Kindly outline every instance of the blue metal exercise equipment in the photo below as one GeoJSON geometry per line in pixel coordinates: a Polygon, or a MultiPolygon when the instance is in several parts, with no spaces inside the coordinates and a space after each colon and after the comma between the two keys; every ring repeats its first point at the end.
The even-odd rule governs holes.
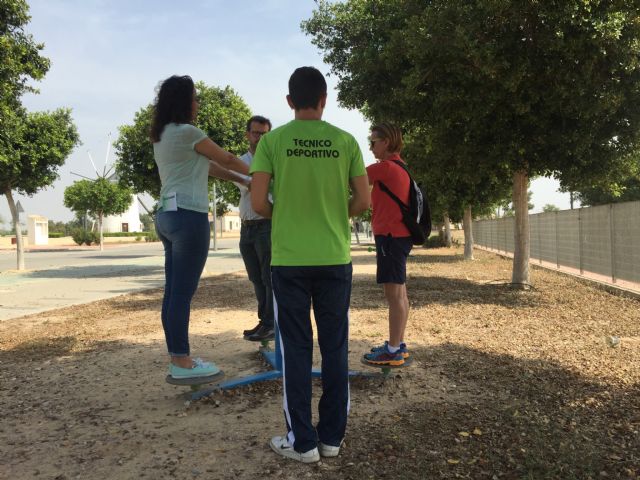
{"type": "MultiPolygon", "coordinates": [[[[208,396],[212,393],[219,390],[227,390],[242,386],[248,385],[253,383],[277,379],[282,377],[282,361],[278,328],[275,328],[275,350],[269,349],[265,341],[260,348],[260,352],[267,363],[271,366],[272,370],[252,375],[230,379],[217,384],[211,388],[199,391],[192,394],[191,399],[196,400],[208,396]]],[[[321,377],[321,369],[312,369],[312,377],[321,377]]]]}
{"type": "MultiPolygon", "coordinates": [[[[210,395],[214,392],[220,390],[227,390],[259,382],[277,379],[283,377],[282,368],[282,359],[280,345],[279,329],[275,327],[275,350],[269,349],[265,340],[260,348],[260,352],[267,363],[271,366],[271,370],[265,372],[247,376],[234,378],[221,382],[210,388],[192,393],[191,400],[197,400],[210,395]]],[[[389,374],[389,369],[382,368],[379,373],[356,371],[349,370],[349,376],[372,377],[379,377],[386,378],[389,374]]],[[[312,377],[321,377],[321,369],[312,368],[312,377]]],[[[377,368],[379,368],[373,365],[368,365],[377,368]]]]}

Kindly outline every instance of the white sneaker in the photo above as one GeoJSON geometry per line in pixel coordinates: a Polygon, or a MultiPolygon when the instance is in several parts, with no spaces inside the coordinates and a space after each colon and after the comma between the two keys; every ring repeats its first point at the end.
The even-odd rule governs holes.
{"type": "Polygon", "coordinates": [[[322,457],[335,457],[339,456],[340,446],[335,446],[323,444],[322,442],[319,442],[318,447],[319,452],[322,457]]]}
{"type": "Polygon", "coordinates": [[[295,451],[293,447],[288,442],[286,436],[274,436],[270,442],[271,449],[278,454],[291,459],[304,463],[311,463],[318,462],[320,459],[318,448],[314,448],[306,452],[302,453],[295,451]]]}

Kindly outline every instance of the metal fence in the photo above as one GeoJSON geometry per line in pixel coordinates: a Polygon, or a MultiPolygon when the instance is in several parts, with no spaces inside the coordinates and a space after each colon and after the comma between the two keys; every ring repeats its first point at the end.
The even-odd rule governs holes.
{"type": "MultiPolygon", "coordinates": [[[[591,277],[595,276],[613,283],[625,283],[640,284],[640,201],[636,201],[570,210],[533,214],[529,215],[530,227],[530,259],[545,265],[591,277]]],[[[514,231],[515,219],[511,217],[491,220],[478,220],[473,222],[473,235],[475,244],[488,249],[512,254],[514,250],[514,231]]]]}

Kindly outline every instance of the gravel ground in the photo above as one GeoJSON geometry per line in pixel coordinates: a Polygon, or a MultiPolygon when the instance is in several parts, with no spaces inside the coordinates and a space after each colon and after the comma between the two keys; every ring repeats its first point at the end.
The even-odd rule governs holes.
{"type": "MultiPolygon", "coordinates": [[[[346,441],[339,457],[308,466],[277,457],[266,447],[270,436],[283,433],[280,382],[273,381],[216,394],[197,402],[185,401],[182,389],[163,383],[166,362],[159,316],[161,289],[0,322],[0,459],[0,478],[84,478],[156,478],[410,479],[569,479],[640,479],[640,301],[611,293],[574,278],[532,267],[530,291],[510,289],[511,261],[477,250],[475,261],[463,261],[462,248],[415,250],[410,259],[408,285],[411,309],[406,339],[415,361],[392,378],[354,378],[351,385],[352,407],[346,441]]],[[[216,360],[230,377],[264,370],[254,345],[240,340],[241,330],[254,325],[252,286],[242,274],[203,278],[193,306],[191,334],[195,352],[216,360]]],[[[355,247],[351,323],[351,364],[358,370],[362,353],[387,337],[386,304],[375,278],[375,256],[364,247],[355,247]]],[[[314,386],[314,401],[322,387],[314,386]]]]}

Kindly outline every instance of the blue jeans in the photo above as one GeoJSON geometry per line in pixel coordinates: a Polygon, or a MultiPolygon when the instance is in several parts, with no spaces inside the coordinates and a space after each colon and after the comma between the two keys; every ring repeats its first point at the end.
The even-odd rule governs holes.
{"type": "Polygon", "coordinates": [[[165,253],[165,287],[161,314],[162,322],[169,354],[173,356],[190,356],[188,333],[191,300],[196,291],[200,277],[207,259],[210,239],[210,232],[207,213],[203,213],[179,208],[177,211],[161,212],[156,216],[156,231],[163,244],[165,253]]]}
{"type": "Polygon", "coordinates": [[[258,305],[258,317],[261,323],[272,328],[274,323],[273,294],[271,280],[271,220],[262,221],[242,226],[239,246],[249,279],[253,284],[258,305]]]}
{"type": "Polygon", "coordinates": [[[348,357],[348,318],[352,280],[352,264],[327,266],[272,266],[272,273],[277,327],[280,333],[283,377],[284,411],[288,430],[287,439],[297,452],[305,452],[316,447],[318,440],[327,445],[339,446],[344,438],[349,408],[348,357]],[[312,423],[311,405],[312,393],[312,381],[311,377],[313,346],[313,332],[310,316],[313,307],[321,356],[322,380],[322,393],[318,406],[319,420],[315,429],[312,423]]]}

